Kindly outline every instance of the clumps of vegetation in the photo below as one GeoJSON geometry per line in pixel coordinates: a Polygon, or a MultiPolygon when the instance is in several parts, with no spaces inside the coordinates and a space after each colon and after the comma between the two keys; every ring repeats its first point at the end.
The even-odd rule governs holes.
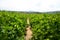
{"type": "Polygon", "coordinates": [[[31,40],[60,40],[60,14],[25,14],[22,12],[23,13],[17,12],[11,12],[5,11],[1,11],[0,14],[0,40],[24,40],[25,29],[27,28],[25,28],[26,24],[26,18],[29,17],[30,19],[30,24],[33,32],[33,36],[31,40]]]}

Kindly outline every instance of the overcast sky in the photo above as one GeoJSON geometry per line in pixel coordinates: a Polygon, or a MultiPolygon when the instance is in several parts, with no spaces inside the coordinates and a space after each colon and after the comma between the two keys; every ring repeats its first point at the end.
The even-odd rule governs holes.
{"type": "Polygon", "coordinates": [[[40,12],[53,11],[60,11],[60,0],[0,0],[0,10],[7,10],[20,11],[35,11],[40,12]]]}

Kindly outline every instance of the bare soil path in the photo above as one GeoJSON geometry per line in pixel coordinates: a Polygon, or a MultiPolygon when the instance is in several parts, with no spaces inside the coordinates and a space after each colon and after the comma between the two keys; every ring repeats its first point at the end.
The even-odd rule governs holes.
{"type": "Polygon", "coordinates": [[[28,24],[26,29],[26,33],[25,40],[30,40],[32,38],[32,34],[33,34],[31,29],[31,25],[30,27],[29,23],[30,25],[29,18],[27,18],[27,24],[28,24]]]}

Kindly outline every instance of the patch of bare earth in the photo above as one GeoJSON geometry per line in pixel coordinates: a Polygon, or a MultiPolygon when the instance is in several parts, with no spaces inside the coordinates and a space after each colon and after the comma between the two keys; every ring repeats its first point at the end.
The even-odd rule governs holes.
{"type": "Polygon", "coordinates": [[[30,26],[26,28],[26,33],[25,40],[30,40],[32,37],[32,31],[30,27],[30,26]]]}

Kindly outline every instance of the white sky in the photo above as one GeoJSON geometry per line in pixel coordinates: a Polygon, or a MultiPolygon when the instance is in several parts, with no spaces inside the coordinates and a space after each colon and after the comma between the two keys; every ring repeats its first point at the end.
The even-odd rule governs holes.
{"type": "Polygon", "coordinates": [[[19,11],[35,11],[40,12],[53,11],[60,11],[60,0],[0,0],[0,9],[2,10],[6,10],[19,11]]]}

